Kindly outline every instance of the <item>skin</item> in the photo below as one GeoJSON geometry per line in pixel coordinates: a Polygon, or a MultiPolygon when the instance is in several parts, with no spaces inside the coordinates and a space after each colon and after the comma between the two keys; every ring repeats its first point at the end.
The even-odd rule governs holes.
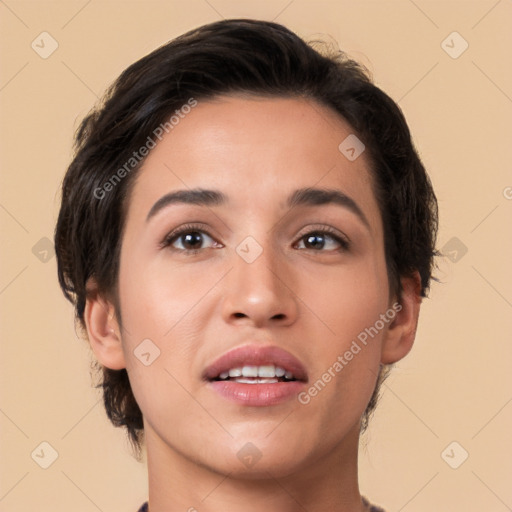
{"type": "Polygon", "coordinates": [[[144,416],[149,478],[150,512],[185,511],[267,511],[294,512],[298,510],[351,512],[363,510],[356,476],[360,420],[374,389],[380,363],[393,363],[404,357],[412,347],[420,308],[419,277],[402,278],[401,311],[305,406],[294,399],[271,407],[247,407],[230,402],[212,391],[201,378],[203,369],[228,350],[249,343],[282,346],[305,365],[311,385],[349,348],[360,332],[371,326],[398,300],[390,295],[384,252],[383,228],[365,152],[351,163],[337,147],[353,130],[332,110],[306,99],[231,96],[200,103],[149,153],[132,190],[122,243],[119,279],[121,326],[113,304],[97,293],[92,279],[85,317],[91,347],[101,364],[112,369],[127,368],[134,394],[144,416]],[[362,210],[368,225],[347,207],[334,204],[286,208],[288,194],[301,187],[334,188],[351,197],[362,210]],[[171,204],[146,221],[150,208],[167,192],[198,187],[219,190],[229,198],[225,205],[211,206],[171,204]],[[167,248],[159,245],[171,231],[186,223],[202,223],[208,232],[196,254],[184,254],[183,237],[167,248]],[[306,245],[304,235],[329,226],[351,241],[346,250],[327,236],[324,246],[306,245]],[[253,263],[247,263],[234,249],[248,236],[252,236],[264,251],[253,263]],[[147,337],[160,349],[160,355],[149,367],[142,364],[133,351],[147,337]],[[250,468],[241,463],[236,453],[249,442],[256,446],[262,458],[250,468]]]}

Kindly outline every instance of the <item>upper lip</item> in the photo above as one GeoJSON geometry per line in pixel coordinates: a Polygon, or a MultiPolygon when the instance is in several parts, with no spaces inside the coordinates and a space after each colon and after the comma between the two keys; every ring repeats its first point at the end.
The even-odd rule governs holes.
{"type": "Polygon", "coordinates": [[[293,355],[289,352],[277,346],[265,346],[249,344],[231,350],[221,356],[205,369],[202,376],[206,380],[212,380],[218,377],[220,373],[228,371],[233,368],[249,366],[274,365],[292,373],[295,379],[306,382],[307,380],[307,373],[303,364],[293,355]]]}

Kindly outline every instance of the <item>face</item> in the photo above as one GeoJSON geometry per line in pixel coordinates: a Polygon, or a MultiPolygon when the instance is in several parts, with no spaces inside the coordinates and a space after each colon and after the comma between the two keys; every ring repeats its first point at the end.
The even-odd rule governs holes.
{"type": "Polygon", "coordinates": [[[200,103],[152,149],[137,177],[130,199],[122,243],[119,276],[122,350],[133,391],[144,417],[147,444],[158,449],[220,472],[252,476],[271,469],[273,475],[287,475],[331,453],[340,453],[347,439],[359,432],[359,421],[373,392],[384,343],[394,317],[384,255],[383,227],[365,152],[352,162],[337,148],[352,132],[350,126],[329,109],[307,100],[226,97],[200,103]],[[246,455],[262,457],[254,467],[243,463],[246,455]]]}

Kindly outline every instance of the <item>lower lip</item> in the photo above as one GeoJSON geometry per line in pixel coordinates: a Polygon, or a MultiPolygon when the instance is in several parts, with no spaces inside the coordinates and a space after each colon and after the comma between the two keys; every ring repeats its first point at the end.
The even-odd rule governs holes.
{"type": "Polygon", "coordinates": [[[285,402],[297,396],[304,387],[306,383],[299,381],[281,382],[265,384],[253,384],[239,383],[235,381],[211,381],[209,384],[213,390],[223,397],[239,404],[249,406],[264,406],[277,405],[285,402]]]}

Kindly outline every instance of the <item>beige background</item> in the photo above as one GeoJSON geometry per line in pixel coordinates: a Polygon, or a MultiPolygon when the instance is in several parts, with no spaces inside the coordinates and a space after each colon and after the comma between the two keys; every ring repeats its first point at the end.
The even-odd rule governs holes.
{"type": "MultiPolygon", "coordinates": [[[[459,1],[405,0],[389,1],[213,0],[122,2],[94,0],[29,2],[0,0],[2,66],[0,73],[1,153],[0,223],[2,232],[0,297],[2,327],[0,393],[1,470],[0,477],[0,511],[133,512],[147,497],[146,466],[133,460],[122,431],[109,425],[97,390],[91,389],[88,349],[74,334],[72,307],[63,299],[57,283],[55,258],[46,249],[44,237],[52,239],[58,208],[58,187],[71,156],[72,136],[77,124],[112,80],[129,64],[183,31],[225,17],[254,17],[281,22],[306,38],[329,33],[349,54],[370,66],[377,83],[401,105],[437,191],[442,219],[438,245],[450,256],[439,262],[441,284],[434,284],[430,299],[425,301],[415,347],[386,383],[384,395],[361,449],[360,474],[362,492],[391,511],[418,512],[436,511],[501,512],[512,509],[512,460],[510,430],[512,424],[511,331],[512,286],[510,220],[512,205],[511,142],[512,96],[512,4],[511,0],[459,1]],[[455,60],[443,49],[442,42],[455,30],[470,46],[455,60]],[[33,40],[40,47],[43,30],[58,42],[58,49],[45,60],[30,47],[33,40]],[[58,458],[46,470],[39,466],[51,452],[39,444],[46,441],[58,452],[58,458]],[[464,449],[470,457],[456,470],[449,466],[461,462],[464,449]],[[454,440],[461,445],[447,448],[454,440]]],[[[462,49],[463,41],[452,35],[445,44],[452,53],[462,49]]]]}

